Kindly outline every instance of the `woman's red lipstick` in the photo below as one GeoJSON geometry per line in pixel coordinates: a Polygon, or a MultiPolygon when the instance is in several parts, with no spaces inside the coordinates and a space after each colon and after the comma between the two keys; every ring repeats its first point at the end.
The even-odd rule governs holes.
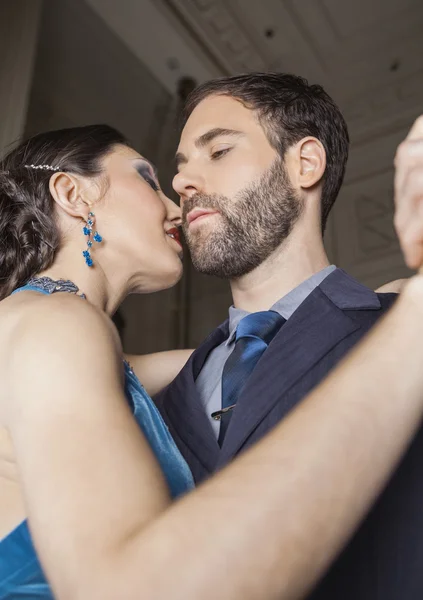
{"type": "Polygon", "coordinates": [[[181,247],[182,247],[182,245],[180,231],[179,229],[175,227],[167,231],[166,234],[177,242],[178,242],[181,247]]]}

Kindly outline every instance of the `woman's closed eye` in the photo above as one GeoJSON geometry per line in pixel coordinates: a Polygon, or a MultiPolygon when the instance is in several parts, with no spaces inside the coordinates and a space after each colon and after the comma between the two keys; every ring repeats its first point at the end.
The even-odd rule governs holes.
{"type": "Polygon", "coordinates": [[[160,191],[160,187],[156,178],[149,165],[145,163],[141,163],[136,165],[136,169],[140,175],[153,190],[157,192],[160,191]]]}
{"type": "Polygon", "coordinates": [[[157,192],[158,190],[159,192],[160,188],[158,184],[151,176],[147,175],[145,176],[144,177],[145,181],[149,184],[152,189],[157,192]]]}

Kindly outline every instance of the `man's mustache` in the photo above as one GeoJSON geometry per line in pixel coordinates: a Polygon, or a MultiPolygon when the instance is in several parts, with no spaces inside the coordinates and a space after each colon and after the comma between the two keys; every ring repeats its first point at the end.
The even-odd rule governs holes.
{"type": "Polygon", "coordinates": [[[182,222],[184,226],[187,225],[187,216],[193,209],[198,208],[217,211],[217,212],[225,214],[225,209],[226,199],[220,196],[216,195],[212,195],[200,194],[198,193],[186,200],[184,202],[182,210],[182,222]]]}

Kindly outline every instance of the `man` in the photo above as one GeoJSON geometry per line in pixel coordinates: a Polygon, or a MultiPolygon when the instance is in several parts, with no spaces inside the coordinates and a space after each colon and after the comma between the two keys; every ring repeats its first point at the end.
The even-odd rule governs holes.
{"type": "MultiPolygon", "coordinates": [[[[396,294],[375,294],[329,263],[324,249],[322,232],[343,180],[348,151],[348,132],[340,110],[320,86],[310,86],[302,78],[280,74],[252,74],[208,82],[194,91],[186,106],[186,120],[177,155],[178,172],[173,183],[183,206],[184,228],[194,265],[201,272],[230,280],[234,306],[229,310],[229,319],[213,332],[197,350],[172,384],[157,397],[157,403],[198,483],[260,439],[312,390],[393,304],[396,294]]],[[[414,446],[374,510],[315,593],[313,599],[390,600],[422,598],[423,578],[413,564],[414,556],[423,557],[423,535],[411,549],[408,528],[423,526],[420,508],[423,492],[416,466],[421,454],[414,446]]]]}

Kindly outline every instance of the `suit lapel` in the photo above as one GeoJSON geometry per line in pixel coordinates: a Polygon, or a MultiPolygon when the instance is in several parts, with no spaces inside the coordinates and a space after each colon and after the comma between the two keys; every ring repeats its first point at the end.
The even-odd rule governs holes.
{"type": "MultiPolygon", "coordinates": [[[[219,466],[227,463],[239,450],[254,430],[278,402],[283,404],[283,414],[285,415],[293,408],[300,398],[294,394],[288,395],[289,390],[321,359],[340,341],[358,329],[359,325],[347,316],[335,305],[321,288],[317,287],[304,301],[282,328],[258,363],[239,399],[231,419],[219,459],[219,466]]],[[[373,308],[381,307],[376,296],[376,303],[373,299],[373,308]]]]}
{"type": "Polygon", "coordinates": [[[195,381],[210,352],[228,337],[228,320],[217,328],[193,354],[185,367],[174,381],[163,393],[161,403],[171,424],[181,439],[209,473],[227,463],[241,448],[251,434],[277,403],[282,404],[284,416],[302,399],[301,392],[287,394],[335,345],[358,329],[359,325],[345,314],[343,310],[379,310],[381,305],[376,294],[356,281],[340,269],[336,269],[309,295],[281,329],[258,364],[239,399],[228,429],[222,449],[220,449],[196,389],[195,381]]]}
{"type": "Polygon", "coordinates": [[[172,425],[181,439],[209,472],[213,471],[216,465],[220,449],[208,418],[205,412],[195,385],[195,381],[209,353],[226,339],[228,332],[228,323],[227,321],[214,330],[201,346],[195,351],[179,375],[167,389],[163,402],[164,408],[172,425]]]}

